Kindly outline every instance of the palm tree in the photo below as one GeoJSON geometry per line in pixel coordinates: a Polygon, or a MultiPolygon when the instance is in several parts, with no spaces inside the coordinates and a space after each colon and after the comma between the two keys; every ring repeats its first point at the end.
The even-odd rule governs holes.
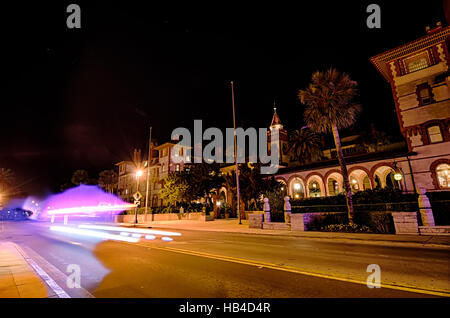
{"type": "Polygon", "coordinates": [[[294,160],[298,161],[300,164],[304,164],[308,162],[312,162],[317,160],[321,158],[322,152],[320,146],[320,137],[315,133],[306,127],[304,127],[299,130],[295,130],[290,136],[289,145],[288,151],[293,155],[294,160]]]}
{"type": "Polygon", "coordinates": [[[361,106],[352,102],[352,100],[357,94],[357,82],[353,81],[346,73],[342,73],[335,69],[331,68],[325,72],[315,72],[312,76],[312,81],[305,90],[300,90],[298,95],[301,102],[307,105],[304,114],[304,120],[313,131],[320,133],[332,132],[334,139],[339,161],[341,168],[346,196],[349,223],[353,225],[354,208],[353,210],[352,194],[347,171],[340,140],[339,129],[347,128],[353,125],[360,110],[361,106]]]}

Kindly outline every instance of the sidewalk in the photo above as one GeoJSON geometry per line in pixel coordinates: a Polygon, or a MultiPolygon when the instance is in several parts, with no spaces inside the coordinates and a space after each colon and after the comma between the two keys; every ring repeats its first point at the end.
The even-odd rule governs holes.
{"type": "Polygon", "coordinates": [[[0,242],[0,298],[45,298],[55,296],[52,292],[30,265],[27,262],[19,250],[18,246],[11,242],[0,242]]]}
{"type": "MultiPolygon", "coordinates": [[[[349,242],[359,242],[388,245],[399,244],[410,246],[444,247],[450,249],[450,236],[406,235],[384,234],[348,233],[324,232],[316,232],[314,231],[308,232],[281,230],[249,229],[247,220],[242,220],[242,225],[239,224],[237,219],[217,219],[209,222],[201,221],[183,220],[175,221],[157,221],[137,224],[138,226],[160,228],[178,230],[186,230],[220,232],[250,234],[273,235],[304,238],[307,239],[322,239],[349,242]]],[[[119,223],[123,226],[130,226],[130,223],[119,223]]]]}

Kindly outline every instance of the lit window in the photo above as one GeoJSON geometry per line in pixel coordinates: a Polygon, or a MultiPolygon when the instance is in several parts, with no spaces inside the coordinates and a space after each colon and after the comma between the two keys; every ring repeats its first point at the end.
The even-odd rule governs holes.
{"type": "Polygon", "coordinates": [[[350,176],[350,179],[351,187],[353,191],[357,191],[359,190],[359,186],[358,182],[356,178],[352,176],[351,178],[350,176]]]}
{"type": "Polygon", "coordinates": [[[178,163],[176,166],[176,171],[180,171],[180,166],[178,163]]]}
{"type": "Polygon", "coordinates": [[[318,182],[314,180],[315,181],[310,182],[309,187],[310,197],[320,197],[321,195],[320,184],[319,186],[318,182]]]}
{"type": "Polygon", "coordinates": [[[411,72],[417,71],[425,68],[428,67],[428,63],[426,59],[427,58],[419,58],[414,60],[413,60],[408,63],[408,71],[411,72]]]}
{"type": "Polygon", "coordinates": [[[450,165],[448,164],[439,164],[436,169],[436,173],[440,188],[450,188],[450,165]]]}
{"type": "Polygon", "coordinates": [[[427,128],[428,135],[429,137],[430,143],[435,143],[443,141],[443,136],[442,138],[441,130],[439,125],[435,125],[427,128]]]}
{"type": "Polygon", "coordinates": [[[427,52],[423,52],[418,54],[411,57],[405,59],[404,62],[407,68],[407,72],[409,73],[417,71],[425,68],[429,66],[428,58],[428,54],[427,52]]]}
{"type": "Polygon", "coordinates": [[[295,179],[291,184],[291,190],[292,196],[296,199],[300,199],[304,198],[304,190],[302,184],[301,184],[299,179],[295,179]]]}

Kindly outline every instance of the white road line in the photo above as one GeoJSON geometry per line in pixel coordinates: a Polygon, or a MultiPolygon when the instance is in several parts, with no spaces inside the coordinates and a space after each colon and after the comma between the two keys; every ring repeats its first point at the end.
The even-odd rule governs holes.
{"type": "Polygon", "coordinates": [[[18,245],[14,244],[19,252],[29,264],[36,272],[45,282],[59,298],[71,298],[47,273],[29,257],[28,256],[18,245]]]}

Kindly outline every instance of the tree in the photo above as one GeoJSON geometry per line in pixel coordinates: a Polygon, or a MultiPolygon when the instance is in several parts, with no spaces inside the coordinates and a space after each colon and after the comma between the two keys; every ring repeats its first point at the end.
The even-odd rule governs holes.
{"type": "Polygon", "coordinates": [[[320,145],[320,139],[319,135],[315,133],[308,128],[303,128],[299,130],[295,130],[290,136],[289,141],[289,151],[293,156],[294,160],[298,161],[300,164],[304,164],[318,160],[322,157],[322,153],[320,145]]]}
{"type": "Polygon", "coordinates": [[[353,125],[357,116],[361,109],[360,105],[351,102],[357,94],[357,82],[353,81],[346,73],[342,73],[332,68],[324,72],[315,72],[312,76],[312,81],[305,90],[300,90],[298,95],[301,102],[307,106],[304,113],[304,119],[313,132],[322,133],[332,132],[343,177],[348,213],[349,224],[353,224],[353,219],[354,213],[350,183],[341,145],[339,133],[339,129],[347,128],[353,125]]]}
{"type": "Polygon", "coordinates": [[[115,188],[117,187],[118,181],[118,175],[116,171],[112,170],[105,170],[101,172],[100,171],[98,182],[99,186],[105,190],[110,193],[114,193],[115,188]]]}
{"type": "Polygon", "coordinates": [[[365,132],[361,133],[360,137],[360,141],[366,152],[376,152],[380,150],[380,147],[388,144],[392,141],[390,137],[387,133],[379,131],[374,131],[370,132],[365,132]]]}
{"type": "Polygon", "coordinates": [[[91,181],[91,179],[90,179],[87,171],[85,170],[80,169],[75,171],[71,179],[71,182],[75,185],[85,184],[89,184],[91,181]]]}
{"type": "Polygon", "coordinates": [[[189,168],[183,171],[183,176],[190,187],[191,188],[192,196],[197,199],[204,198],[205,200],[205,205],[209,207],[209,195],[222,186],[224,179],[220,170],[220,165],[216,163],[199,163],[190,165],[189,168]]]}
{"type": "MultiPolygon", "coordinates": [[[[278,191],[281,187],[281,183],[275,180],[273,176],[268,178],[260,174],[259,164],[241,164],[239,169],[240,196],[244,207],[249,209],[249,204],[252,199],[258,202],[262,196],[272,191],[278,191]]],[[[232,171],[231,173],[224,176],[224,185],[232,192],[232,205],[233,211],[235,211],[236,197],[236,172],[232,171]]]]}
{"type": "Polygon", "coordinates": [[[165,180],[164,185],[160,192],[160,197],[164,200],[165,204],[172,206],[177,206],[179,203],[192,201],[191,188],[185,179],[183,174],[179,172],[174,172],[170,174],[165,180]]]}

